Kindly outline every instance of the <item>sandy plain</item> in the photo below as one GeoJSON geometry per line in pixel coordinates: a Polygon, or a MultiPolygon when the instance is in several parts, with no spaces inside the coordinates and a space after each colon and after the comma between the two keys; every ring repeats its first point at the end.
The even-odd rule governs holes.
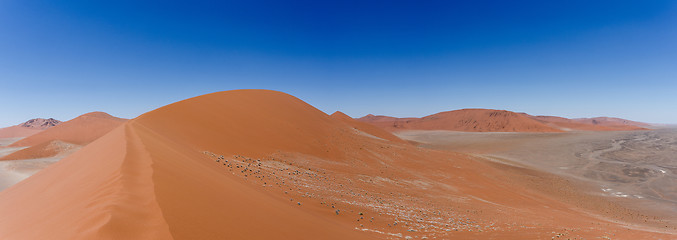
{"type": "Polygon", "coordinates": [[[588,194],[602,196],[631,209],[635,209],[654,219],[658,219],[666,226],[674,226],[677,221],[677,128],[663,128],[647,131],[590,132],[544,133],[479,133],[444,131],[409,131],[397,133],[398,137],[419,143],[420,147],[468,153],[492,161],[533,168],[576,180],[589,185],[588,194]]]}

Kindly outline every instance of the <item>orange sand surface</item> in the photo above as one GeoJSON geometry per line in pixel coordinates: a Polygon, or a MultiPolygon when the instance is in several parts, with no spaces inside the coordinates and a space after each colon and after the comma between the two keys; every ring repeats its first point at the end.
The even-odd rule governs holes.
{"type": "MultiPolygon", "coordinates": [[[[0,239],[410,239],[478,239],[542,239],[561,238],[668,239],[676,237],[673,229],[661,226],[630,209],[621,208],[600,197],[584,194],[585,185],[529,169],[490,162],[464,154],[418,148],[368,128],[361,128],[339,115],[331,117],[295,97],[279,92],[263,90],[236,90],[205,95],[178,102],[147,113],[122,125],[73,154],[0,193],[0,216],[11,216],[0,218],[0,239]]],[[[517,129],[544,130],[548,128],[525,121],[508,125],[517,129]]]]}

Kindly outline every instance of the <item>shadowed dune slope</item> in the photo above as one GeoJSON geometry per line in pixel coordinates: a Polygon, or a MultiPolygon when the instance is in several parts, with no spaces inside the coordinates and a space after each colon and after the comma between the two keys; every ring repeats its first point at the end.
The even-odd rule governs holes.
{"type": "Polygon", "coordinates": [[[123,123],[128,120],[114,117],[106,113],[100,112],[92,112],[80,116],[68,121],[55,126],[36,134],[27,137],[12,144],[13,147],[32,146],[52,141],[57,140],[79,145],[84,145],[93,141],[109,132],[123,123]]]}
{"type": "Polygon", "coordinates": [[[520,114],[503,110],[479,109],[464,109],[439,113],[420,118],[398,118],[368,115],[357,120],[369,123],[380,127],[389,131],[416,130],[445,130],[475,132],[562,132],[560,130],[524,116],[520,114]]]}
{"type": "Polygon", "coordinates": [[[363,122],[358,121],[343,113],[339,111],[337,111],[330,115],[330,116],[362,132],[373,136],[379,138],[389,140],[394,142],[407,143],[403,140],[389,132],[370,124],[363,122]]]}

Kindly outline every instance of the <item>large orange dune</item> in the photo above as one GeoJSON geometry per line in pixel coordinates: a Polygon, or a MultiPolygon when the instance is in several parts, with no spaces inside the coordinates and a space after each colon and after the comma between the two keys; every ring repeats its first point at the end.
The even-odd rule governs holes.
{"type": "Polygon", "coordinates": [[[378,116],[368,115],[357,120],[369,123],[380,127],[389,131],[416,130],[446,130],[476,132],[561,132],[561,130],[547,125],[517,113],[503,110],[481,109],[464,109],[439,113],[420,118],[396,118],[384,116],[378,116]]]}
{"type": "Polygon", "coordinates": [[[178,102],[149,112],[127,122],[73,154],[0,193],[0,235],[0,239],[398,239],[475,239],[479,238],[502,239],[599,238],[613,236],[628,239],[671,238],[671,233],[648,223],[640,225],[635,213],[598,197],[585,195],[572,190],[576,185],[566,180],[525,169],[487,162],[467,155],[423,149],[393,139],[383,132],[360,127],[339,114],[332,117],[290,95],[269,90],[238,90],[209,94],[178,102]],[[537,186],[547,186],[548,191],[541,191],[537,186]]]}

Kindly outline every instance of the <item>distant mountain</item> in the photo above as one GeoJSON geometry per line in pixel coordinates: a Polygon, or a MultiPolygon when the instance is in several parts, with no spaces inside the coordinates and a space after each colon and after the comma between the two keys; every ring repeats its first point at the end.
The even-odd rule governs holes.
{"type": "Polygon", "coordinates": [[[481,109],[464,109],[439,113],[420,118],[397,118],[385,116],[380,116],[368,115],[357,120],[375,125],[389,131],[414,130],[445,130],[475,132],[561,132],[561,130],[517,113],[503,110],[481,109]]]}
{"type": "Polygon", "coordinates": [[[42,118],[36,118],[34,119],[28,120],[28,121],[19,125],[19,126],[28,128],[41,129],[43,130],[48,128],[53,127],[61,123],[61,121],[51,118],[46,119],[42,118]]]}
{"type": "Polygon", "coordinates": [[[4,128],[0,128],[0,138],[14,138],[27,137],[38,133],[44,130],[55,126],[61,123],[61,121],[51,118],[46,119],[40,118],[36,118],[27,121],[18,125],[8,127],[4,128]]]}

